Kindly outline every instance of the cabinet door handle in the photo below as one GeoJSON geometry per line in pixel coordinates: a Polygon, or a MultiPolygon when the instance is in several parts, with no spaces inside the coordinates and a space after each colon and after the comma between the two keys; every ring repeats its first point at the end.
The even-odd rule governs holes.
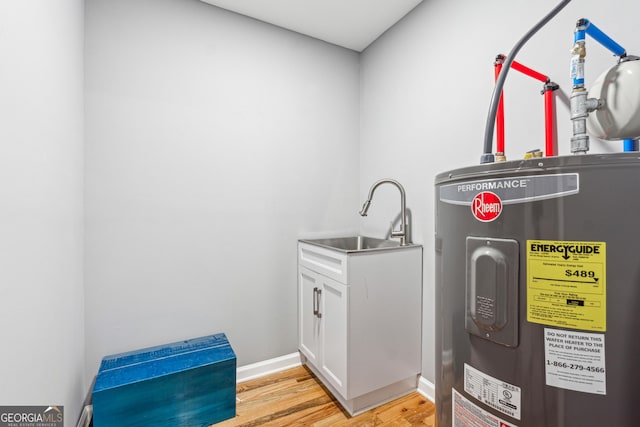
{"type": "Polygon", "coordinates": [[[316,287],[314,287],[313,292],[313,315],[316,316],[318,315],[318,293],[319,289],[316,287]]]}
{"type": "Polygon", "coordinates": [[[322,318],[322,314],[320,311],[320,301],[321,293],[322,293],[321,289],[318,289],[317,292],[317,305],[316,314],[318,318],[322,318]]]}

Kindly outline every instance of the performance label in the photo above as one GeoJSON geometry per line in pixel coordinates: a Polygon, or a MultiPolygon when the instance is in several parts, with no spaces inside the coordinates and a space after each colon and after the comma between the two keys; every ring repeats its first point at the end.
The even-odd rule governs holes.
{"type": "Polygon", "coordinates": [[[488,406],[509,416],[519,420],[521,416],[521,392],[520,388],[490,376],[474,368],[467,364],[464,364],[464,390],[469,394],[488,406]]]}
{"type": "Polygon", "coordinates": [[[525,203],[540,200],[563,197],[579,193],[579,175],[574,172],[569,174],[539,175],[516,176],[505,178],[490,179],[441,185],[439,197],[441,202],[457,205],[473,206],[477,201],[476,197],[482,192],[490,192],[500,199],[503,205],[525,203]]]}
{"type": "Polygon", "coordinates": [[[527,240],[527,320],[533,323],[601,332],[606,331],[606,242],[527,240]]]}
{"type": "Polygon", "coordinates": [[[452,427],[517,427],[517,426],[501,419],[479,407],[467,399],[455,389],[452,389],[453,400],[452,411],[452,427]]]}
{"type": "Polygon", "coordinates": [[[545,328],[545,362],[546,384],[555,387],[588,393],[606,395],[605,347],[605,334],[586,333],[564,330],[545,328]]]}

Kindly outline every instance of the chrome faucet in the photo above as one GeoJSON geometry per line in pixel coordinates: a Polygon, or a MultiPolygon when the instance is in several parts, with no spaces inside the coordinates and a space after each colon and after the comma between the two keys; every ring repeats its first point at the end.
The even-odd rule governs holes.
{"type": "Polygon", "coordinates": [[[359,213],[362,216],[366,216],[371,203],[374,192],[381,184],[389,183],[397,187],[400,192],[401,200],[401,217],[400,230],[396,231],[392,229],[391,234],[392,237],[399,237],[401,246],[407,245],[407,230],[406,207],[406,200],[405,191],[402,185],[398,182],[392,179],[381,179],[373,184],[369,191],[368,197],[359,213]]]}

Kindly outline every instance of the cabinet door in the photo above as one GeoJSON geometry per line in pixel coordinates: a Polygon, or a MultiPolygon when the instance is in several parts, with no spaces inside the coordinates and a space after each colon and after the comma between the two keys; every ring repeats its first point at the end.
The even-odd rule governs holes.
{"type": "Polygon", "coordinates": [[[318,279],[321,276],[299,265],[299,275],[298,280],[299,288],[298,292],[299,344],[299,348],[313,366],[319,367],[318,360],[318,349],[320,341],[319,337],[320,333],[320,318],[316,316],[315,312],[319,307],[319,292],[322,286],[318,279]]]}
{"type": "Polygon", "coordinates": [[[347,316],[348,302],[348,286],[324,276],[319,276],[323,286],[320,296],[321,343],[320,347],[321,355],[321,371],[342,396],[348,399],[347,392],[347,342],[348,334],[347,330],[348,322],[347,316]]]}

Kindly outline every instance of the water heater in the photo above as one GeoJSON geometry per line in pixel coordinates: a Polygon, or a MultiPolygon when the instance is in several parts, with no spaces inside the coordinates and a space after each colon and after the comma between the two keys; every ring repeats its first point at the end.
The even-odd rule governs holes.
{"type": "Polygon", "coordinates": [[[568,427],[637,425],[640,341],[637,337],[640,320],[640,242],[634,231],[640,209],[640,199],[637,195],[640,178],[640,157],[637,152],[612,154],[552,157],[478,165],[442,173],[436,177],[436,398],[438,427],[568,427]]]}

